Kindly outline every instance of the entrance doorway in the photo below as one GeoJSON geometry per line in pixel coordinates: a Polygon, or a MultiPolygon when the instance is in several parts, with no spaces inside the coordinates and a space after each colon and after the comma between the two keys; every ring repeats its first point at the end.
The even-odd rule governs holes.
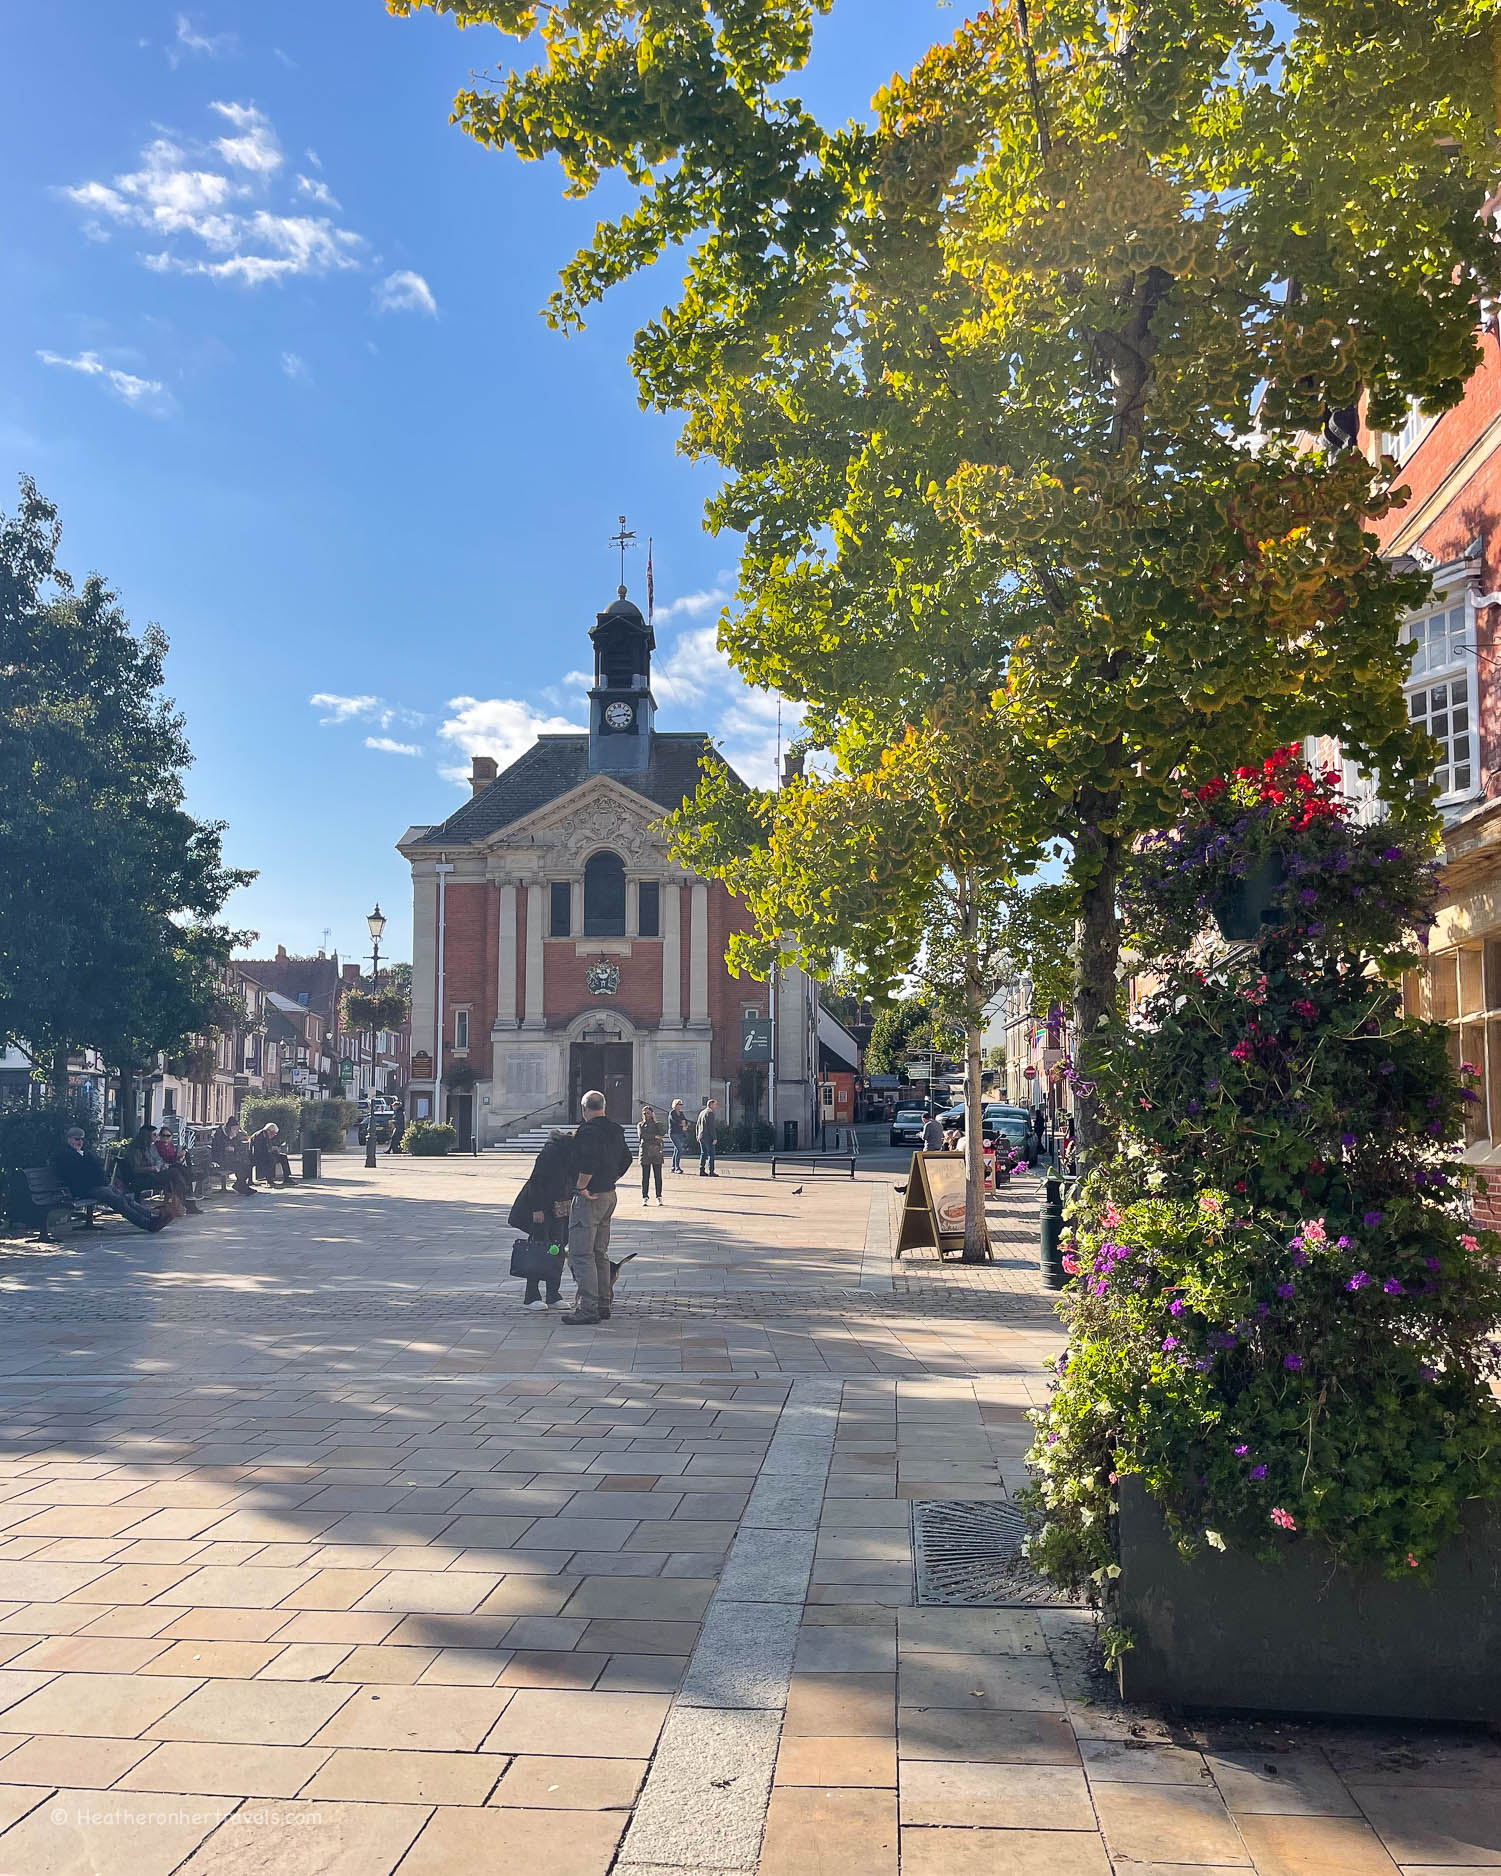
{"type": "Polygon", "coordinates": [[[473,1151],[473,1095],[469,1092],[453,1092],[448,1095],[448,1119],[457,1131],[457,1149],[466,1152],[473,1151]]]}
{"type": "Polygon", "coordinates": [[[569,1120],[578,1121],[583,1094],[596,1088],[605,1094],[607,1115],[624,1126],[632,1122],[633,1090],[632,1068],[633,1048],[630,1043],[601,1043],[575,1042],[570,1045],[569,1120]]]}

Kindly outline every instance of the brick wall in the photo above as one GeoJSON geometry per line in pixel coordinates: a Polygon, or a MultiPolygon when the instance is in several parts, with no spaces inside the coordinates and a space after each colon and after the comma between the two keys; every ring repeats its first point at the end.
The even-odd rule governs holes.
{"type": "Polygon", "coordinates": [[[495,1013],[495,981],[498,934],[498,895],[493,885],[481,881],[448,883],[446,897],[444,1055],[453,1047],[454,1027],[452,1011],[464,1005],[470,1009],[470,1056],[479,1074],[488,1069],[488,1040],[495,1013]]]}
{"type": "MultiPolygon", "coordinates": [[[[1479,457],[1471,473],[1413,542],[1404,536],[1416,514],[1501,414],[1501,343],[1495,334],[1481,333],[1482,362],[1468,384],[1462,403],[1440,417],[1400,472],[1400,480],[1411,490],[1410,499],[1374,527],[1383,548],[1401,535],[1405,546],[1418,546],[1440,564],[1459,559],[1477,535],[1485,542],[1480,578],[1483,592],[1501,590],[1501,453],[1494,447],[1479,457]]],[[[1484,793],[1491,797],[1501,792],[1501,697],[1494,679],[1498,632],[1498,607],[1483,608],[1476,620],[1479,758],[1484,793]]]]}
{"type": "Polygon", "coordinates": [[[769,987],[746,976],[732,978],[724,960],[731,933],[750,929],[750,919],[742,903],[732,897],[722,883],[714,882],[709,886],[708,905],[709,935],[709,1012],[713,1035],[710,1076],[717,1081],[735,1078],[741,1066],[740,1045],[742,1010],[753,1006],[764,1014],[769,1007],[769,987]]]}
{"type": "Polygon", "coordinates": [[[662,941],[638,938],[631,940],[631,957],[609,957],[620,969],[620,992],[608,998],[596,997],[587,989],[586,972],[599,960],[597,950],[580,957],[576,954],[576,939],[547,941],[545,945],[544,980],[544,1014],[549,1028],[562,1027],[590,1005],[619,1010],[640,1028],[654,1029],[660,1024],[662,1003],[662,941]]]}

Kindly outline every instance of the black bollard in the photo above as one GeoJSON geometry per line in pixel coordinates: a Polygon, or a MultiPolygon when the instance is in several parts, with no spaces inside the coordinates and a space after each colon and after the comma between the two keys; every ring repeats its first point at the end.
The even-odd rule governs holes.
{"type": "Polygon", "coordinates": [[[1067,1280],[1062,1261],[1061,1243],[1064,1219],[1060,1179],[1050,1176],[1045,1183],[1045,1195],[1040,1214],[1039,1240],[1040,1250],[1039,1258],[1041,1274],[1045,1287],[1055,1291],[1063,1288],[1067,1280]]]}

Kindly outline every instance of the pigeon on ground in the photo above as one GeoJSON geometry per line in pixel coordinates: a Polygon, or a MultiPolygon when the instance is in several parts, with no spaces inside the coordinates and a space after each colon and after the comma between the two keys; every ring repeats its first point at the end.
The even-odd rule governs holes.
{"type": "Polygon", "coordinates": [[[798,1187],[790,1189],[793,1196],[802,1195],[804,1188],[801,1184],[798,1187]]]}

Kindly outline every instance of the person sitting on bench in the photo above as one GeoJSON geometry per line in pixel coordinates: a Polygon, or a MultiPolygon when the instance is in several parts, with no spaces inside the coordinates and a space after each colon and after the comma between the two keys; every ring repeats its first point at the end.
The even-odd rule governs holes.
{"type": "Polygon", "coordinates": [[[86,1150],[84,1129],[75,1126],[67,1130],[64,1143],[52,1157],[50,1167],[61,1186],[76,1200],[115,1211],[138,1228],[150,1232],[160,1231],[169,1221],[165,1213],[152,1211],[112,1185],[101,1161],[86,1150]]]}
{"type": "Polygon", "coordinates": [[[277,1172],[281,1172],[281,1183],[290,1184],[292,1180],[289,1158],[278,1142],[279,1128],[275,1122],[269,1120],[264,1126],[248,1137],[254,1173],[256,1178],[273,1187],[278,1183],[277,1172]]]}
{"type": "Polygon", "coordinates": [[[255,1195],[255,1189],[251,1182],[251,1153],[249,1144],[236,1118],[232,1117],[216,1130],[210,1146],[210,1163],[232,1174],[234,1190],[245,1197],[255,1195]]]}

